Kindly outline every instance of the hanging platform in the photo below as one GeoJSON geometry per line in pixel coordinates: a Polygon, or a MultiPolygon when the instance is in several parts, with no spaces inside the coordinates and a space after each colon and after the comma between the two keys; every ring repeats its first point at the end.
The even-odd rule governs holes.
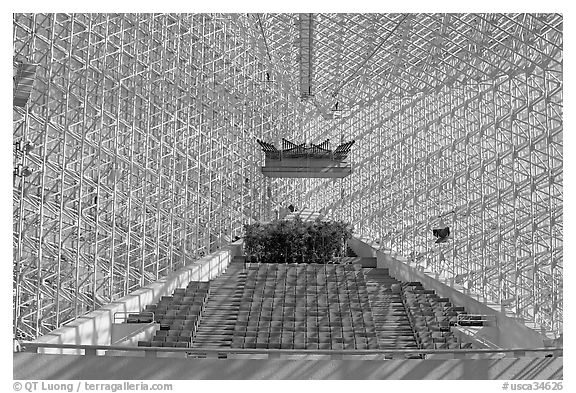
{"type": "Polygon", "coordinates": [[[260,140],[257,140],[265,154],[265,166],[262,167],[262,172],[265,176],[273,178],[342,178],[351,174],[352,170],[350,165],[346,160],[352,146],[355,142],[354,140],[341,144],[334,151],[330,150],[328,146],[329,140],[319,144],[311,144],[308,146],[304,143],[297,145],[283,138],[282,141],[282,150],[277,149],[274,145],[260,140]]]}

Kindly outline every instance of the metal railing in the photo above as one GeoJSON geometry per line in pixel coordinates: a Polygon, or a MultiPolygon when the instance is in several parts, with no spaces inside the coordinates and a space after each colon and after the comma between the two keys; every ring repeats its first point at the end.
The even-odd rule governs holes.
{"type": "Polygon", "coordinates": [[[543,355],[540,357],[563,357],[563,348],[532,348],[498,349],[487,348],[477,349],[421,349],[369,350],[354,350],[266,349],[206,348],[143,347],[137,347],[97,345],[59,344],[50,343],[20,342],[20,352],[27,352],[38,353],[38,349],[63,349],[83,351],[82,355],[102,355],[97,351],[109,351],[144,352],[144,357],[156,357],[160,353],[183,355],[190,357],[204,357],[209,358],[228,357],[228,355],[263,355],[270,359],[284,358],[298,356],[323,356],[334,360],[352,356],[377,357],[384,359],[405,359],[409,357],[420,357],[424,358],[436,355],[442,355],[456,359],[462,359],[469,358],[473,355],[498,355],[506,357],[523,357],[529,355],[543,355]]]}
{"type": "MultiPolygon", "coordinates": [[[[458,314],[457,317],[456,324],[460,326],[465,326],[460,323],[465,322],[481,322],[484,324],[488,322],[491,323],[495,324],[496,322],[496,316],[494,315],[480,314],[458,314]]],[[[487,326],[489,325],[485,325],[483,326],[487,326]]]]}
{"type": "Polygon", "coordinates": [[[475,341],[489,348],[499,348],[499,346],[490,340],[486,337],[477,335],[479,330],[485,326],[463,326],[456,322],[453,327],[455,330],[456,328],[459,333],[458,339],[461,340],[463,334],[466,338],[466,342],[473,342],[475,341]]]}
{"type": "Polygon", "coordinates": [[[153,312],[145,311],[118,311],[113,314],[113,323],[119,323],[116,321],[121,320],[121,323],[126,322],[127,322],[130,314],[149,315],[151,316],[152,322],[155,320],[155,316],[153,312]],[[124,317],[118,317],[118,315],[122,315],[124,317]]]}

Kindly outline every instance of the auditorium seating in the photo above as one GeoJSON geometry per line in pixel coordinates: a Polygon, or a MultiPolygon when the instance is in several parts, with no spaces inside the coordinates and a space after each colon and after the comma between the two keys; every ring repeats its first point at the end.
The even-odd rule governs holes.
{"type": "Polygon", "coordinates": [[[193,281],[188,284],[186,288],[176,289],[172,296],[163,296],[158,304],[146,306],[145,311],[139,314],[130,314],[128,322],[135,322],[134,319],[142,320],[143,316],[145,317],[153,313],[155,322],[160,323],[160,329],[156,331],[155,335],[151,341],[139,341],[138,346],[179,347],[189,347],[197,328],[200,315],[205,305],[206,300],[210,287],[208,282],[201,282],[193,281]]]}
{"type": "Polygon", "coordinates": [[[229,265],[226,271],[210,283],[193,281],[184,289],[177,289],[172,296],[164,296],[157,305],[148,305],[142,313],[129,315],[129,322],[151,321],[151,314],[161,327],[150,341],[139,341],[140,346],[216,348],[342,350],[464,348],[470,344],[461,345],[449,330],[465,314],[463,308],[452,306],[448,299],[440,297],[417,282],[402,283],[389,275],[387,268],[364,268],[359,264],[257,264],[236,262],[229,265]]]}
{"type": "Polygon", "coordinates": [[[248,264],[246,282],[232,344],[232,348],[325,349],[378,349],[378,344],[361,266],[357,265],[277,264],[248,264]]]}
{"type": "MultiPolygon", "coordinates": [[[[466,314],[464,307],[457,307],[452,305],[448,298],[442,298],[437,295],[434,290],[425,290],[420,282],[409,282],[403,284],[401,289],[410,320],[416,334],[417,340],[420,348],[429,349],[450,349],[467,348],[471,345],[467,343],[461,345],[451,331],[451,326],[455,325],[461,316],[466,314]]],[[[474,320],[474,325],[481,325],[482,321],[474,320]]]]}

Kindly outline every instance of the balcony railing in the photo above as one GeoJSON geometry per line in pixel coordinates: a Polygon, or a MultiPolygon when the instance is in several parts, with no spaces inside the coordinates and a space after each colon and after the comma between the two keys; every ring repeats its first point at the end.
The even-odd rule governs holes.
{"type": "Polygon", "coordinates": [[[212,358],[243,357],[254,357],[268,359],[284,359],[305,357],[334,360],[362,357],[376,360],[383,359],[429,358],[439,354],[444,358],[463,359],[480,357],[484,358],[489,357],[499,358],[506,357],[512,358],[523,357],[563,357],[563,348],[532,348],[498,349],[489,348],[475,349],[407,349],[385,350],[329,350],[263,349],[209,348],[183,348],[161,347],[138,347],[95,345],[57,344],[50,343],[20,342],[20,352],[42,353],[41,349],[51,349],[53,354],[55,349],[66,350],[77,350],[76,354],[106,356],[107,351],[133,352],[135,356],[153,357],[163,353],[162,357],[201,357],[212,358]]]}

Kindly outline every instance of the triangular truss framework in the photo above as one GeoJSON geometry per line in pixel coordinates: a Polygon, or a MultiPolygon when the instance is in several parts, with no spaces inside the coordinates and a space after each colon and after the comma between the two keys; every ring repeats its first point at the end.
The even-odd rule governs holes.
{"type": "MultiPolygon", "coordinates": [[[[319,117],[316,108],[310,107],[305,116],[304,132],[315,140],[342,136],[356,139],[358,145],[352,156],[355,175],[340,182],[311,181],[307,197],[312,208],[329,210],[332,216],[352,220],[362,235],[410,258],[417,268],[428,269],[452,282],[466,283],[469,291],[516,314],[537,330],[557,337],[562,331],[563,190],[562,115],[562,16],[555,14],[411,14],[351,82],[338,91],[338,100],[350,109],[344,119],[331,122],[319,117]],[[440,245],[434,244],[431,229],[433,218],[452,210],[457,211],[451,223],[453,239],[440,245]]],[[[363,62],[380,42],[375,37],[383,37],[402,21],[403,15],[316,14],[316,101],[333,102],[332,93],[355,65],[363,62]]]]}
{"type": "Polygon", "coordinates": [[[14,324],[16,337],[32,339],[166,274],[239,234],[243,222],[270,219],[277,205],[294,203],[352,221],[361,234],[411,258],[416,267],[429,269],[457,281],[465,280],[471,292],[498,303],[549,335],[562,333],[563,146],[562,15],[552,14],[312,14],[307,22],[313,35],[307,58],[314,100],[300,101],[302,59],[295,45],[301,39],[297,14],[120,14],[14,14],[14,60],[38,66],[27,106],[14,106],[14,138],[37,146],[28,154],[14,154],[14,165],[33,169],[31,176],[14,178],[14,324]],[[356,173],[342,180],[265,179],[258,170],[263,156],[253,139],[273,141],[283,137],[292,140],[308,139],[321,152],[324,139],[357,141],[349,156],[356,173]],[[455,209],[451,242],[430,247],[430,218],[455,209]],[[320,116],[337,100],[346,110],[343,116],[320,116]]]}

